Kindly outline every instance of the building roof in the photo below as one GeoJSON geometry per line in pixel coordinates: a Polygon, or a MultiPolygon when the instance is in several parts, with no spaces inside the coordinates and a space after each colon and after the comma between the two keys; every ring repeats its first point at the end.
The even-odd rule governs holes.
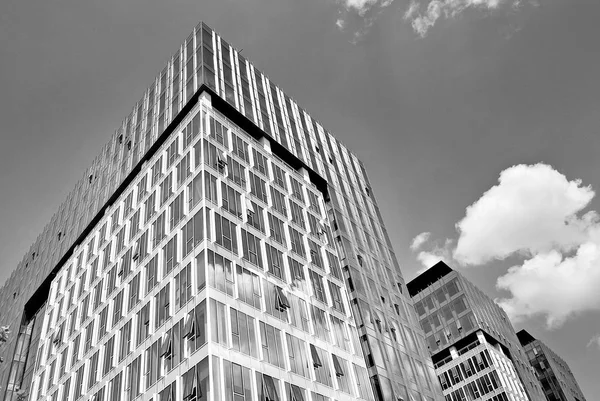
{"type": "Polygon", "coordinates": [[[517,334],[517,336],[522,346],[524,346],[536,341],[536,338],[534,337],[528,332],[525,329],[521,329],[517,334]]]}
{"type": "Polygon", "coordinates": [[[410,296],[413,297],[443,277],[451,273],[454,270],[442,261],[441,261],[431,267],[408,283],[407,282],[407,286],[410,296]]]}

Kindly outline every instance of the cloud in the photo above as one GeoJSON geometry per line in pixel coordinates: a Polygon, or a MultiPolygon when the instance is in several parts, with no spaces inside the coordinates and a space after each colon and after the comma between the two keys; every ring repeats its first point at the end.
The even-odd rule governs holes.
{"type": "Polygon", "coordinates": [[[576,214],[586,207],[595,195],[591,187],[582,186],[580,180],[570,181],[563,175],[544,163],[534,165],[519,165],[506,169],[500,174],[499,183],[483,194],[480,199],[466,209],[466,216],[455,226],[460,234],[454,254],[456,260],[466,265],[479,265],[495,259],[502,260],[515,253],[531,255],[556,249],[563,251],[567,251],[582,243],[587,237],[586,230],[597,223],[596,215],[593,211],[578,218],[576,214]]]}
{"type": "Polygon", "coordinates": [[[484,193],[479,199],[466,209],[465,217],[456,224],[458,239],[454,248],[452,240],[446,240],[444,247],[435,246],[431,251],[423,250],[416,257],[423,264],[428,264],[436,259],[454,260],[458,266],[480,266],[492,261],[516,256],[522,258],[522,262],[508,269],[506,273],[498,278],[496,285],[498,290],[508,292],[505,297],[497,301],[515,322],[537,316],[544,316],[548,328],[558,328],[569,318],[591,311],[600,311],[600,219],[595,211],[584,212],[596,194],[590,186],[584,186],[580,180],[570,180],[547,164],[531,165],[519,165],[508,168],[501,173],[497,184],[484,193]]]}
{"type": "Polygon", "coordinates": [[[499,277],[496,284],[498,289],[505,290],[511,292],[511,298],[497,301],[505,310],[513,322],[518,322],[537,315],[545,316],[547,327],[552,329],[561,326],[569,317],[591,310],[600,311],[600,251],[600,241],[590,241],[580,246],[574,256],[565,258],[559,251],[552,251],[537,255],[526,261],[520,266],[511,267],[506,275],[499,277]]]}
{"type": "Polygon", "coordinates": [[[443,246],[435,245],[432,250],[426,251],[422,251],[418,253],[417,259],[421,264],[424,268],[417,270],[417,275],[428,269],[440,261],[443,261],[448,264],[451,264],[452,258],[451,247],[452,249],[453,241],[450,239],[446,239],[443,246]]]}
{"type": "Polygon", "coordinates": [[[341,7],[339,12],[340,16],[336,21],[337,29],[353,32],[351,43],[355,44],[367,34],[374,23],[386,8],[392,4],[395,0],[336,0],[341,7]],[[348,25],[349,29],[345,29],[348,25]]]}
{"type": "MultiPolygon", "coordinates": [[[[381,1],[379,0],[342,0],[341,2],[345,7],[347,9],[356,11],[359,15],[363,16],[368,11],[375,5],[381,1]]],[[[383,3],[392,3],[388,0],[384,0],[383,3]]]]}
{"type": "Polygon", "coordinates": [[[591,338],[586,347],[594,346],[597,347],[600,351],[600,333],[598,334],[597,334],[591,338]]]}
{"type": "Polygon", "coordinates": [[[411,241],[410,249],[414,251],[418,250],[430,237],[431,233],[429,232],[424,232],[420,234],[419,234],[415,237],[414,238],[412,242],[411,241]]]}
{"type": "Polygon", "coordinates": [[[420,13],[420,4],[413,0],[404,15],[404,19],[411,22],[414,31],[422,37],[426,36],[428,31],[442,15],[446,18],[452,18],[469,8],[474,8],[488,10],[495,10],[503,3],[507,3],[507,0],[431,0],[425,9],[424,13],[420,13]]]}

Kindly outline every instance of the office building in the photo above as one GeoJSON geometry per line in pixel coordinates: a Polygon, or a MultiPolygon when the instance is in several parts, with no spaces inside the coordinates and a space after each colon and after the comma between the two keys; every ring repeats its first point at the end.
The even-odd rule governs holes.
{"type": "Polygon", "coordinates": [[[2,350],[4,359],[0,372],[3,400],[14,401],[22,391],[32,400],[272,400],[379,400],[430,401],[443,399],[438,381],[362,162],[214,31],[201,22],[177,50],[61,206],[0,291],[1,321],[14,331],[2,350]]]}
{"type": "Polygon", "coordinates": [[[413,300],[439,380],[447,401],[463,400],[526,401],[544,401],[544,396],[506,313],[479,289],[443,262],[439,262],[407,284],[408,290],[413,300]]]}
{"type": "Polygon", "coordinates": [[[574,375],[565,361],[541,341],[533,337],[527,330],[522,330],[517,333],[517,336],[526,353],[528,360],[533,368],[548,401],[585,401],[586,399],[581,390],[576,380],[574,375]]]}

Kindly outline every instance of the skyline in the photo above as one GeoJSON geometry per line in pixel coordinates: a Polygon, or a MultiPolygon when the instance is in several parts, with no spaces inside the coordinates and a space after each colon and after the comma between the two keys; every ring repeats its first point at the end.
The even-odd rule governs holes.
{"type": "MultiPolygon", "coordinates": [[[[433,85],[416,90],[396,91],[399,82],[395,74],[380,74],[392,66],[385,61],[371,64],[365,59],[356,59],[356,53],[386,56],[390,50],[389,37],[384,37],[387,15],[381,15],[358,44],[350,44],[351,36],[335,27],[336,8],[326,9],[329,13],[315,24],[338,52],[334,61],[326,57],[314,60],[299,56],[299,60],[282,60],[275,49],[268,49],[271,45],[293,43],[287,39],[301,33],[306,37],[318,37],[318,34],[293,24],[288,27],[278,26],[249,29],[251,33],[245,38],[243,25],[230,32],[230,26],[245,20],[250,11],[244,10],[233,16],[217,5],[207,5],[208,13],[213,12],[217,21],[212,23],[213,27],[238,46],[245,49],[244,53],[301,103],[338,137],[365,160],[373,183],[375,195],[388,222],[387,226],[407,281],[420,266],[409,249],[410,240],[422,232],[431,232],[433,241],[456,237],[453,231],[455,223],[461,220],[467,206],[472,204],[496,183],[500,173],[513,165],[524,163],[529,164],[545,161],[556,170],[566,175],[567,182],[581,177],[584,186],[600,187],[593,173],[596,166],[591,155],[597,140],[580,135],[573,144],[566,144],[557,128],[541,148],[537,148],[540,133],[523,137],[522,149],[516,149],[516,155],[507,155],[503,158],[490,156],[491,152],[482,147],[474,157],[459,152],[455,155],[466,156],[464,160],[458,162],[442,158],[449,148],[444,137],[423,137],[435,124],[450,130],[459,128],[460,122],[439,117],[440,122],[424,119],[429,113],[419,114],[418,123],[419,132],[413,136],[410,132],[401,138],[385,134],[398,120],[393,119],[391,107],[384,100],[396,105],[404,102],[408,109],[402,109],[402,118],[410,119],[411,110],[418,111],[427,104],[440,114],[451,113],[443,107],[443,101],[431,102],[432,98],[424,96],[424,92],[430,91],[429,95],[438,94],[447,100],[448,90],[457,88],[449,84],[438,93],[436,85],[445,82],[418,71],[420,64],[408,66],[415,71],[399,71],[417,78],[417,88],[427,78],[433,79],[433,85]],[[335,76],[336,68],[357,60],[361,67],[347,68],[342,79],[335,76]],[[485,167],[458,177],[472,168],[473,159],[489,162],[485,167]],[[433,165],[419,163],[417,159],[435,154],[433,165]],[[432,175],[432,171],[446,175],[448,182],[440,182],[432,175]],[[415,99],[394,99],[393,94],[405,92],[415,99]],[[365,75],[364,66],[375,68],[374,76],[365,75]],[[383,83],[393,83],[394,90],[386,89],[383,83]],[[355,92],[363,94],[354,99],[348,95],[355,92]],[[391,166],[408,173],[398,175],[391,166]],[[280,35],[274,35],[270,29],[281,29],[280,35]],[[365,138],[364,132],[369,132],[369,127],[373,127],[371,135],[365,138]],[[345,89],[348,82],[355,86],[353,90],[345,89]],[[409,195],[413,186],[418,189],[414,195],[409,195]],[[370,111],[365,103],[375,104],[370,111]],[[302,67],[306,65],[309,71],[302,73],[302,67]],[[387,121],[372,121],[384,117],[387,121]],[[396,185],[384,184],[389,180],[396,185]],[[261,52],[267,53],[263,59],[261,52]],[[403,157],[410,160],[404,163],[403,157]],[[411,174],[410,169],[418,170],[411,174]],[[318,87],[326,89],[319,92],[318,87]],[[466,193],[459,193],[462,188],[466,193]]],[[[125,22],[118,19],[119,15],[111,15],[101,22],[108,25],[113,19],[118,32],[108,32],[97,24],[99,38],[92,37],[93,48],[84,50],[90,21],[82,18],[80,35],[71,34],[76,27],[69,27],[67,45],[60,46],[53,52],[42,52],[39,66],[27,66],[17,73],[2,69],[3,86],[10,96],[3,96],[2,119],[8,123],[3,138],[10,145],[2,147],[2,187],[12,191],[2,191],[1,203],[5,206],[1,218],[3,225],[17,227],[16,232],[8,239],[3,229],[3,247],[0,251],[1,259],[10,266],[1,266],[4,280],[40,231],[73,184],[124,115],[123,110],[127,110],[139,96],[145,84],[156,72],[157,67],[168,57],[171,45],[159,45],[156,41],[177,42],[194,23],[184,16],[180,28],[163,31],[156,27],[156,33],[152,36],[153,29],[146,30],[135,26],[129,28],[133,38],[118,30],[125,29],[125,22]],[[138,50],[133,56],[107,57],[114,47],[130,50],[136,46],[147,46],[146,50],[138,50]],[[82,135],[81,128],[88,120],[93,122],[98,132],[82,135]],[[24,225],[21,218],[25,213],[38,216],[24,225]],[[117,65],[112,67],[100,63],[104,57],[117,65]],[[122,45],[108,39],[114,35],[124,40],[122,45]],[[88,91],[85,79],[90,79],[95,89],[88,91]],[[145,73],[133,74],[142,63],[145,73]],[[135,58],[135,54],[144,54],[144,63],[135,58]],[[18,118],[22,109],[31,113],[18,118]],[[66,57],[64,66],[56,57],[66,57]],[[53,79],[52,73],[58,73],[60,80],[53,79]],[[70,53],[70,46],[79,49],[74,53],[70,53]],[[23,188],[22,182],[28,183],[28,188],[23,188]],[[141,33],[150,34],[146,39],[141,33]],[[15,253],[14,248],[22,249],[15,253]]],[[[472,29],[473,22],[465,17],[452,22],[455,26],[435,26],[424,39],[416,38],[410,26],[402,25],[402,32],[407,31],[411,34],[406,41],[409,50],[429,61],[432,56],[420,49],[429,49],[441,40],[443,30],[454,32],[461,29],[472,29]]],[[[585,346],[600,330],[598,325],[593,326],[590,317],[597,316],[588,312],[567,322],[576,322],[578,332],[575,336],[581,350],[574,354],[580,357],[588,357],[586,368],[591,371],[597,366],[585,346]]],[[[494,287],[497,277],[505,274],[508,265],[493,263],[487,271],[466,270],[467,274],[479,285],[478,279],[491,294],[498,295],[494,287]]],[[[598,84],[586,81],[587,87],[581,94],[573,89],[570,107],[548,124],[566,125],[587,110],[576,110],[580,103],[572,101],[593,93],[598,84]]],[[[314,2],[308,6],[281,4],[268,11],[274,14],[288,16],[285,11],[288,6],[309,16],[319,14],[325,7],[314,2]]],[[[574,328],[564,326],[549,332],[544,329],[546,320],[538,317],[527,321],[528,327],[543,338],[547,335],[551,338],[559,332],[567,333],[574,328]]],[[[570,335],[563,334],[564,339],[557,338],[553,340],[562,345],[553,348],[571,364],[578,379],[584,382],[582,375],[576,370],[577,363],[560,349],[571,349],[572,344],[565,344],[570,335]]],[[[535,96],[536,100],[550,102],[529,109],[551,117],[552,106],[558,106],[542,94],[535,96]]],[[[538,9],[532,18],[538,18],[537,23],[550,24],[540,18],[538,14],[553,14],[550,2],[538,9]]],[[[507,48],[513,49],[518,39],[499,39],[486,30],[489,41],[498,40],[507,48]]],[[[511,137],[497,143],[487,134],[479,140],[512,149],[511,137]]],[[[580,123],[579,132],[586,131],[585,125],[595,126],[597,118],[588,111],[587,119],[580,123]]],[[[26,47],[22,55],[7,53],[3,59],[17,60],[29,57],[30,48],[26,47]]],[[[38,24],[37,30],[56,23],[58,17],[50,12],[48,22],[38,24]]],[[[151,25],[160,19],[138,17],[138,23],[151,25]]],[[[565,74],[571,85],[576,78],[585,81],[586,75],[565,74]]],[[[476,94],[466,92],[467,104],[474,107],[476,94]]],[[[518,33],[531,35],[531,24],[526,24],[518,33]]],[[[496,116],[486,116],[492,121],[502,120],[503,112],[496,116]]],[[[37,40],[52,40],[53,34],[44,38],[40,35],[33,35],[37,40]]],[[[455,111],[467,112],[456,105],[445,105],[455,111]]],[[[301,56],[311,55],[308,49],[300,47],[301,56]]],[[[506,101],[518,97],[506,90],[506,101]]],[[[551,74],[546,79],[538,78],[540,85],[555,77],[551,74]]],[[[318,48],[324,57],[328,47],[324,44],[318,48]]],[[[459,133],[453,133],[454,139],[466,139],[459,133]]],[[[592,211],[597,207],[592,199],[588,206],[592,211]]],[[[466,119],[474,114],[459,114],[459,118],[466,119]]],[[[2,53],[8,50],[8,43],[2,43],[2,53]]],[[[575,68],[587,71],[580,61],[575,68]]],[[[471,66],[473,71],[481,73],[480,66],[471,66]]],[[[491,91],[490,101],[499,101],[491,91]]],[[[489,51],[474,60],[479,61],[484,55],[491,57],[489,51]]],[[[509,259],[509,265],[515,265],[520,262],[509,259]]],[[[583,390],[589,395],[588,387],[582,383],[583,390]]],[[[569,101],[561,100],[560,106],[568,105],[569,101]]],[[[447,53],[435,54],[441,60],[447,53]]],[[[126,19],[132,16],[125,13],[121,17],[126,19]]],[[[42,16],[33,13],[34,20],[42,16]]],[[[486,121],[483,117],[476,126],[486,121]]],[[[586,50],[586,42],[580,45],[586,50]]],[[[474,140],[468,134],[466,140],[474,140]]],[[[587,108],[593,109],[591,101],[587,108]]],[[[201,6],[198,14],[204,13],[201,6]]],[[[308,43],[318,43],[307,39],[308,43]]],[[[509,79],[509,84],[517,84],[509,79]]],[[[211,20],[208,16],[201,19],[211,20]]],[[[517,127],[517,121],[511,121],[517,127]]],[[[17,63],[24,66],[28,63],[17,63]]]]}

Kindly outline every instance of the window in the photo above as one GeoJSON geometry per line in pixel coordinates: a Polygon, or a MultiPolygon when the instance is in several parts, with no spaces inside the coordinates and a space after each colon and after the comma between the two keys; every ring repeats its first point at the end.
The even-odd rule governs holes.
{"type": "Polygon", "coordinates": [[[190,152],[188,152],[182,159],[177,166],[177,177],[178,187],[191,175],[190,164],[191,166],[190,159],[190,152]]]}
{"type": "Polygon", "coordinates": [[[210,299],[210,305],[212,318],[214,323],[210,325],[211,329],[211,340],[216,343],[223,344],[221,345],[227,346],[228,341],[227,340],[228,335],[227,328],[227,321],[225,304],[214,300],[215,299],[210,299]]]}
{"type": "Polygon", "coordinates": [[[157,273],[158,257],[154,256],[148,263],[146,267],[146,277],[147,281],[146,290],[146,295],[156,286],[157,282],[157,273]]]}
{"type": "Polygon", "coordinates": [[[165,236],[165,212],[163,212],[154,222],[152,227],[153,233],[153,246],[156,247],[161,241],[165,236]]]}
{"type": "MultiPolygon", "coordinates": [[[[83,393],[83,380],[85,365],[83,365],[77,370],[76,377],[75,387],[74,394],[74,399],[76,399],[80,398],[83,393]]],[[[39,396],[38,399],[40,398],[39,396]]]]}
{"type": "Polygon", "coordinates": [[[138,203],[141,202],[141,201],[146,194],[147,192],[147,175],[144,175],[139,182],[137,186],[138,194],[138,203]]]}
{"type": "Polygon", "coordinates": [[[176,288],[175,295],[176,298],[175,303],[177,310],[187,303],[191,298],[191,263],[188,263],[175,278],[175,284],[176,288]]]}
{"type": "Polygon", "coordinates": [[[138,314],[138,322],[137,326],[138,330],[137,335],[137,347],[149,336],[150,332],[150,302],[148,302],[140,311],[138,314]]]}
{"type": "Polygon", "coordinates": [[[136,306],[139,302],[140,300],[139,296],[140,294],[140,273],[138,273],[132,280],[129,285],[129,294],[128,311],[131,311],[135,305],[136,306]]]}
{"type": "Polygon", "coordinates": [[[177,243],[177,234],[175,234],[171,240],[163,247],[164,257],[164,266],[163,277],[167,275],[174,269],[178,262],[177,251],[178,248],[177,243]]]}
{"type": "Polygon", "coordinates": [[[259,199],[266,203],[267,203],[267,195],[265,182],[259,176],[254,174],[255,173],[249,172],[250,181],[251,193],[259,199]]]}
{"type": "Polygon", "coordinates": [[[209,137],[212,138],[217,142],[227,148],[228,146],[228,141],[227,128],[222,125],[219,121],[215,119],[211,115],[210,120],[210,130],[209,137]]]}
{"type": "Polygon", "coordinates": [[[227,176],[229,180],[235,183],[244,189],[246,187],[245,168],[238,162],[230,157],[228,156],[227,161],[228,168],[227,169],[227,176]]]}
{"type": "Polygon", "coordinates": [[[299,181],[292,177],[290,177],[291,184],[292,188],[292,196],[299,200],[303,203],[305,202],[303,193],[302,186],[299,181]]]}
{"type": "Polygon", "coordinates": [[[157,328],[161,326],[170,316],[170,283],[168,283],[155,295],[156,301],[156,315],[155,313],[156,326],[157,328]]]}
{"type": "Polygon", "coordinates": [[[122,374],[120,371],[110,382],[110,392],[109,401],[121,401],[121,382],[122,374]]]}
{"type": "Polygon", "coordinates": [[[242,353],[253,357],[258,358],[257,342],[255,328],[254,318],[249,316],[232,308],[230,310],[232,341],[232,348],[242,353]]]}
{"type": "MultiPolygon", "coordinates": [[[[223,361],[224,386],[225,388],[225,400],[246,401],[251,401],[255,399],[252,396],[252,386],[251,371],[246,367],[224,360],[223,361]]],[[[258,399],[263,400],[263,397],[258,399]]]]}
{"type": "Polygon", "coordinates": [[[331,369],[327,352],[316,346],[310,343],[311,356],[313,364],[313,368],[315,372],[316,380],[318,382],[326,385],[332,387],[331,373],[331,369]]]}
{"type": "Polygon", "coordinates": [[[178,154],[178,138],[177,136],[169,146],[168,145],[167,152],[167,168],[168,168],[173,165],[173,164],[177,158],[178,154]]]}
{"type": "MultiPolygon", "coordinates": [[[[197,136],[201,128],[200,113],[196,113],[192,120],[188,123],[184,130],[183,135],[183,149],[187,148],[191,143],[193,139],[197,136]]],[[[200,60],[197,61],[200,62],[200,60]]]]}
{"type": "MultiPolygon", "coordinates": [[[[208,278],[209,286],[218,290],[224,292],[230,296],[233,296],[233,288],[234,284],[233,271],[233,263],[228,259],[217,253],[215,253],[211,250],[207,250],[208,264],[208,278]]],[[[202,254],[202,264],[198,263],[198,268],[202,267],[204,270],[204,261],[202,254]]]]}
{"type": "MultiPolygon", "coordinates": [[[[189,205],[189,209],[190,211],[201,201],[202,197],[202,176],[199,172],[188,185],[189,205]]],[[[209,174],[206,171],[205,174],[209,174]]]]}
{"type": "Polygon", "coordinates": [[[232,137],[233,153],[239,157],[247,163],[249,163],[249,162],[248,149],[247,151],[248,146],[245,141],[236,135],[232,133],[232,137]]]}
{"type": "Polygon", "coordinates": [[[262,269],[262,253],[261,246],[259,238],[247,232],[246,230],[242,229],[243,258],[253,264],[256,265],[262,269]]]}
{"type": "Polygon", "coordinates": [[[152,179],[151,186],[153,186],[157,184],[162,174],[162,157],[161,155],[156,161],[152,167],[151,171],[152,179]]]}
{"type": "Polygon", "coordinates": [[[269,281],[263,279],[264,292],[266,307],[266,313],[279,319],[285,322],[289,321],[287,312],[290,307],[289,299],[285,295],[280,287],[269,281]]]}
{"type": "Polygon", "coordinates": [[[348,373],[347,375],[348,370],[347,361],[339,357],[334,354],[332,354],[333,363],[339,387],[339,390],[349,394],[351,393],[350,386],[350,379],[348,373]]]}
{"type": "Polygon", "coordinates": [[[273,163],[272,166],[273,167],[274,183],[281,188],[286,192],[288,191],[285,177],[285,173],[280,167],[273,163]]]}
{"type": "Polygon", "coordinates": [[[183,193],[181,193],[173,201],[170,206],[170,229],[173,230],[176,225],[180,222],[184,215],[184,202],[183,193]]]}
{"type": "Polygon", "coordinates": [[[97,382],[98,366],[99,351],[96,351],[93,355],[91,359],[89,368],[88,385],[88,389],[90,388],[97,382]]]}
{"type": "Polygon", "coordinates": [[[145,206],[145,222],[147,223],[152,217],[156,212],[156,192],[153,192],[148,198],[146,201],[145,206]]]}
{"type": "Polygon", "coordinates": [[[183,228],[182,233],[183,237],[182,241],[183,251],[184,257],[188,255],[194,248],[197,245],[203,240],[204,236],[204,209],[201,209],[189,220],[183,228]]]}
{"type": "Polygon", "coordinates": [[[292,222],[293,222],[304,229],[305,229],[305,222],[303,212],[301,206],[300,206],[295,202],[291,200],[290,201],[290,205],[292,218],[292,222]]]}
{"type": "Polygon", "coordinates": [[[160,204],[161,206],[165,204],[165,203],[170,197],[173,193],[172,182],[172,175],[170,172],[161,183],[160,186],[161,199],[160,204]]]}
{"type": "Polygon", "coordinates": [[[328,282],[330,293],[331,298],[333,303],[333,308],[338,311],[344,314],[346,313],[345,310],[340,287],[336,285],[331,282],[328,282]]]}
{"type": "Polygon", "coordinates": [[[339,347],[347,351],[350,351],[349,343],[349,339],[346,326],[344,321],[330,314],[330,320],[332,325],[335,344],[339,347]]]}
{"type": "Polygon", "coordinates": [[[215,219],[216,239],[216,243],[231,251],[237,255],[237,242],[236,225],[220,215],[216,213],[214,215],[215,219]]]}
{"type": "Polygon", "coordinates": [[[323,303],[327,303],[325,296],[325,293],[322,276],[312,270],[309,269],[309,272],[314,294],[315,298],[323,303]]]}
{"type": "Polygon", "coordinates": [[[319,338],[325,341],[330,342],[330,331],[328,325],[325,311],[311,304],[312,308],[312,319],[315,329],[315,335],[319,338]]]}
{"type": "Polygon", "coordinates": [[[238,298],[242,301],[252,306],[257,309],[261,309],[260,301],[261,297],[260,280],[258,276],[249,270],[236,265],[238,296],[238,298]]]}
{"type": "Polygon", "coordinates": [[[113,327],[120,321],[123,316],[122,311],[123,313],[123,300],[124,290],[121,290],[117,295],[114,301],[113,308],[113,322],[112,320],[113,327]]]}
{"type": "Polygon", "coordinates": [[[289,227],[290,236],[291,250],[297,254],[305,258],[306,256],[305,251],[302,234],[296,230],[291,227],[289,227]]]}
{"type": "Polygon", "coordinates": [[[277,248],[273,247],[266,243],[266,247],[268,266],[268,272],[273,275],[285,281],[283,274],[283,254],[277,248]]]}
{"type": "MultiPolygon", "coordinates": [[[[132,324],[131,318],[122,328],[120,332],[121,333],[120,342],[120,346],[119,363],[131,352],[131,346],[132,324]]],[[[140,320],[138,320],[138,325],[141,326],[146,322],[143,321],[144,317],[142,313],[140,316],[140,320]]]]}
{"type": "Polygon", "coordinates": [[[240,218],[242,215],[241,197],[240,193],[235,190],[231,187],[224,183],[221,184],[222,205],[223,209],[240,218]]]}
{"type": "Polygon", "coordinates": [[[126,389],[129,395],[128,400],[132,401],[140,395],[140,385],[141,363],[141,355],[132,362],[132,363],[128,365],[127,370],[127,382],[126,389]]]}
{"type": "Polygon", "coordinates": [[[267,175],[267,158],[261,153],[255,149],[254,149],[253,153],[254,163],[254,169],[265,175],[267,175]]]}
{"type": "Polygon", "coordinates": [[[277,242],[281,244],[285,244],[286,240],[285,235],[285,231],[284,226],[282,221],[270,213],[268,213],[269,226],[270,230],[270,238],[277,242]]]}
{"type": "Polygon", "coordinates": [[[107,332],[108,322],[108,305],[103,308],[103,309],[100,314],[100,319],[98,336],[98,340],[102,339],[106,333],[107,332]]]}
{"type": "Polygon", "coordinates": [[[271,191],[272,205],[273,209],[277,211],[282,214],[282,215],[287,217],[287,210],[285,197],[282,193],[271,186],[271,191]]]}
{"type": "Polygon", "coordinates": [[[129,238],[132,239],[136,236],[139,231],[140,211],[138,211],[140,210],[136,211],[134,215],[132,216],[130,224],[130,231],[129,238]]]}
{"type": "Polygon", "coordinates": [[[79,333],[75,339],[74,339],[73,343],[72,354],[71,367],[73,367],[79,360],[79,349],[80,339],[81,335],[79,333]]]}
{"type": "Polygon", "coordinates": [[[114,359],[114,344],[115,336],[112,336],[108,341],[105,346],[104,351],[104,359],[103,376],[104,376],[113,368],[114,364],[113,365],[114,359]]]}
{"type": "Polygon", "coordinates": [[[211,174],[205,171],[204,176],[205,186],[204,184],[205,198],[208,200],[216,204],[217,202],[217,179],[211,174]]]}
{"type": "Polygon", "coordinates": [[[284,368],[285,364],[284,359],[284,352],[282,344],[281,333],[279,330],[263,322],[259,322],[260,325],[261,341],[263,353],[263,361],[272,364],[281,368],[284,368]]]}
{"type": "Polygon", "coordinates": [[[317,215],[321,215],[320,205],[317,196],[312,191],[308,190],[310,209],[311,210],[317,213],[317,215]]]}
{"type": "Polygon", "coordinates": [[[306,351],[306,343],[303,341],[289,334],[286,334],[287,343],[288,347],[288,354],[290,362],[290,370],[294,373],[298,374],[306,378],[310,378],[310,373],[309,369],[310,363],[308,359],[308,354],[306,351]]]}

